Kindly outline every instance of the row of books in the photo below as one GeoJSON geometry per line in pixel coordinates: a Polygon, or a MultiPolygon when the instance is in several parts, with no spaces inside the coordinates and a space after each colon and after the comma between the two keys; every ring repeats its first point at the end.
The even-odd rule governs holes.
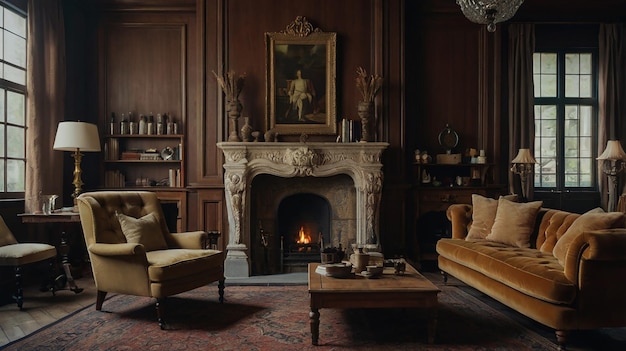
{"type": "Polygon", "coordinates": [[[104,183],[105,187],[110,188],[120,188],[125,187],[126,182],[126,178],[124,174],[118,170],[110,170],[105,172],[104,177],[104,183]]]}
{"type": "Polygon", "coordinates": [[[167,160],[182,160],[181,150],[182,150],[180,143],[178,147],[168,148],[161,153],[155,150],[154,151],[146,150],[125,150],[120,153],[119,146],[119,141],[114,138],[113,139],[107,140],[104,145],[104,155],[106,160],[148,160],[155,161],[164,160],[162,153],[166,155],[167,160]]]}

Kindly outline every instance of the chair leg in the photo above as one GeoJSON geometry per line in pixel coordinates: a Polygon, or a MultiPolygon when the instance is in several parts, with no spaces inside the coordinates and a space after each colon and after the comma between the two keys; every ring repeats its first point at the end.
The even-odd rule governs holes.
{"type": "Polygon", "coordinates": [[[165,298],[157,298],[156,301],[155,307],[156,307],[158,322],[159,326],[161,330],[165,330],[166,328],[166,324],[164,320],[164,316],[165,312],[164,310],[164,306],[163,306],[165,298]]]}
{"type": "Polygon", "coordinates": [[[219,302],[222,303],[224,302],[224,295],[225,279],[220,279],[222,280],[219,280],[218,284],[219,302]]]}
{"type": "Polygon", "coordinates": [[[23,298],[22,277],[22,267],[20,266],[16,266],[14,267],[15,279],[16,289],[16,293],[13,297],[15,300],[19,309],[19,310],[23,310],[23,298]]]}
{"type": "Polygon", "coordinates": [[[570,331],[564,330],[555,330],[556,340],[557,338],[557,343],[559,344],[558,349],[560,351],[565,351],[566,349],[566,344],[568,340],[569,332],[570,331]]]}
{"type": "Polygon", "coordinates": [[[98,290],[97,292],[96,309],[96,310],[101,311],[103,303],[107,294],[107,292],[98,290]]]}
{"type": "Polygon", "coordinates": [[[447,285],[448,278],[448,274],[445,272],[444,271],[440,271],[441,274],[443,278],[443,281],[444,285],[447,285]]]}

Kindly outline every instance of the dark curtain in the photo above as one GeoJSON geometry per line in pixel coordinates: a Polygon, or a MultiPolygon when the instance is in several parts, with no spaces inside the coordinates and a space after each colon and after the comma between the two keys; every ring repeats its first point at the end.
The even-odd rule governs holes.
{"type": "MultiPolygon", "coordinates": [[[[620,140],[623,146],[626,135],[626,124],[624,120],[626,116],[626,47],[623,24],[601,24],[599,32],[599,89],[598,140],[598,154],[602,153],[606,146],[607,140],[620,140]]],[[[598,181],[603,207],[607,209],[608,195],[607,177],[602,173],[602,164],[598,162],[598,181]]],[[[624,183],[623,179],[617,187],[624,192],[624,183]]]]}
{"type": "Polygon", "coordinates": [[[62,152],[54,152],[52,148],[58,122],[63,120],[65,92],[65,37],[62,4],[60,0],[29,0],[28,9],[27,88],[28,86],[26,153],[27,163],[26,168],[25,211],[29,213],[40,210],[39,194],[53,194],[62,195],[63,156],[62,152]]]}
{"type": "MultiPolygon", "coordinates": [[[[517,155],[519,148],[529,148],[533,152],[535,131],[534,118],[533,59],[533,55],[535,47],[535,33],[533,24],[510,24],[509,28],[509,46],[508,59],[509,70],[508,74],[509,90],[508,103],[509,111],[509,161],[517,155]]],[[[510,193],[521,194],[521,187],[518,175],[509,172],[509,187],[510,193]]],[[[533,178],[528,180],[528,200],[532,200],[534,184],[533,178]]]]}

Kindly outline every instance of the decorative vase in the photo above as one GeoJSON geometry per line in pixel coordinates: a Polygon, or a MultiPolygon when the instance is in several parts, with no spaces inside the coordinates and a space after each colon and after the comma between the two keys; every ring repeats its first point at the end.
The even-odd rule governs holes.
{"type": "Polygon", "coordinates": [[[369,130],[369,122],[372,110],[373,102],[367,101],[358,101],[357,112],[361,120],[361,126],[362,130],[361,135],[361,142],[366,142],[370,141],[369,130]]]}
{"type": "Polygon", "coordinates": [[[244,124],[241,129],[241,137],[242,141],[247,142],[251,141],[251,138],[253,129],[252,127],[249,123],[249,117],[244,117],[244,124]]]}
{"type": "Polygon", "coordinates": [[[239,100],[236,100],[227,102],[227,113],[229,121],[229,134],[228,141],[233,142],[240,141],[238,134],[238,119],[241,113],[243,107],[239,100]]]}

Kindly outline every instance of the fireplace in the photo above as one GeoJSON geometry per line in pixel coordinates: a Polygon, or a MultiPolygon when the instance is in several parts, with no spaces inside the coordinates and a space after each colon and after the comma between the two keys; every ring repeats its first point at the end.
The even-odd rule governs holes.
{"type": "Polygon", "coordinates": [[[328,201],[328,228],[324,229],[325,224],[317,219],[311,236],[314,242],[321,231],[322,237],[328,246],[353,244],[366,245],[378,247],[378,216],[383,177],[380,160],[382,152],[386,149],[388,143],[325,143],[321,142],[305,143],[277,142],[221,142],[216,145],[225,153],[224,180],[229,227],[225,277],[246,277],[252,274],[274,273],[282,269],[282,265],[277,265],[281,258],[282,237],[296,235],[292,232],[299,224],[281,224],[279,209],[282,201],[295,201],[301,195],[318,202],[328,201]],[[282,228],[283,225],[294,228],[282,228]]]}
{"type": "Polygon", "coordinates": [[[303,178],[284,178],[268,175],[259,175],[253,180],[251,188],[250,223],[257,223],[257,228],[252,228],[250,249],[251,271],[252,275],[296,272],[306,270],[306,263],[320,261],[320,247],[330,248],[347,247],[352,243],[356,243],[356,191],[352,179],[346,175],[340,175],[322,178],[307,177],[303,178]],[[306,237],[302,241],[301,236],[306,237]]]}

